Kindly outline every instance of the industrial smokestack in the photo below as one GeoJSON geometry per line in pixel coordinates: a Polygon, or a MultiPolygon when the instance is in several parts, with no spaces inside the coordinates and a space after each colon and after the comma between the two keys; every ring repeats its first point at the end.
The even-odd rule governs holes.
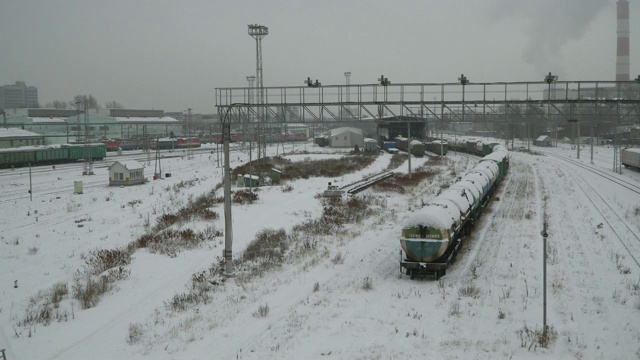
{"type": "Polygon", "coordinates": [[[616,71],[616,81],[630,81],[630,60],[629,56],[630,52],[629,39],[629,2],[626,0],[617,0],[617,48],[616,71]]]}

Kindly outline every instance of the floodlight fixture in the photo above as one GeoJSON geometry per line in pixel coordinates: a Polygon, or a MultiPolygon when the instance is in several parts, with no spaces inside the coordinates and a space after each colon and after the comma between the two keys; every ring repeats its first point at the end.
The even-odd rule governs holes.
{"type": "Polygon", "coordinates": [[[552,75],[552,74],[550,71],[547,76],[546,74],[544,81],[549,84],[550,84],[555,81],[557,81],[558,77],[557,75],[552,75]]]}
{"type": "Polygon", "coordinates": [[[253,37],[256,38],[262,38],[267,35],[268,35],[268,28],[269,27],[256,24],[249,24],[248,27],[248,34],[253,37]]]}
{"type": "Polygon", "coordinates": [[[469,82],[468,78],[462,74],[461,75],[458,79],[462,85],[467,85],[469,82]]]}
{"type": "Polygon", "coordinates": [[[321,86],[321,83],[316,79],[314,83],[309,77],[303,82],[309,87],[311,87],[316,88],[321,86]]]}
{"type": "Polygon", "coordinates": [[[391,84],[391,83],[388,78],[384,77],[382,74],[380,78],[378,78],[379,84],[383,86],[387,86],[391,84]]]}

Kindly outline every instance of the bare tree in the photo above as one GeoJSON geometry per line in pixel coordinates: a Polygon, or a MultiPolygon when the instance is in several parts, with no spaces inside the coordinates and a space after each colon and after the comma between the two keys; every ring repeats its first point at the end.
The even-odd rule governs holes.
{"type": "Polygon", "coordinates": [[[118,102],[116,101],[107,101],[105,104],[105,108],[112,109],[124,109],[124,106],[118,102]]]}
{"type": "Polygon", "coordinates": [[[69,101],[70,108],[74,108],[76,107],[76,103],[86,104],[87,109],[98,109],[101,107],[100,106],[96,98],[95,98],[91,95],[75,95],[72,101],[69,101]]]}
{"type": "Polygon", "coordinates": [[[55,101],[51,102],[45,104],[45,108],[54,109],[67,109],[68,107],[68,103],[65,101],[53,100],[55,101]]]}

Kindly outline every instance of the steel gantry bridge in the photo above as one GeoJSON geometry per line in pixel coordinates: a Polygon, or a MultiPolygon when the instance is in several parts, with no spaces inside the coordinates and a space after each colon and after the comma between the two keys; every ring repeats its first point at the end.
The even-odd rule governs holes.
{"type": "Polygon", "coordinates": [[[228,117],[230,122],[263,123],[268,122],[331,123],[359,120],[383,121],[386,116],[408,116],[418,121],[445,121],[504,122],[517,115],[536,115],[537,120],[591,121],[623,124],[637,124],[639,120],[640,78],[626,82],[588,81],[559,81],[550,74],[541,82],[513,82],[471,83],[462,74],[460,83],[420,83],[392,84],[382,76],[380,83],[372,84],[337,85],[324,86],[317,82],[308,82],[307,86],[253,88],[249,87],[216,88],[216,104],[221,120],[231,113],[236,115],[228,117]],[[258,92],[264,100],[261,104],[252,102],[258,92]]]}
{"type": "MultiPolygon", "coordinates": [[[[590,131],[586,136],[608,136],[614,144],[621,142],[626,129],[634,125],[640,125],[640,76],[632,81],[560,81],[550,73],[540,82],[503,82],[471,83],[463,73],[454,83],[413,83],[393,84],[382,75],[375,84],[324,85],[308,78],[305,86],[216,88],[216,105],[221,122],[237,128],[239,124],[249,124],[249,131],[263,132],[279,124],[308,124],[314,129],[337,126],[342,123],[352,125],[356,122],[374,122],[379,129],[394,121],[410,122],[424,124],[425,133],[462,133],[462,126],[503,138],[534,138],[542,134],[549,134],[556,142],[559,137],[580,137],[580,126],[590,131]],[[260,95],[262,102],[254,102],[256,95],[260,95]]],[[[412,130],[412,135],[421,137],[412,130]]]]}

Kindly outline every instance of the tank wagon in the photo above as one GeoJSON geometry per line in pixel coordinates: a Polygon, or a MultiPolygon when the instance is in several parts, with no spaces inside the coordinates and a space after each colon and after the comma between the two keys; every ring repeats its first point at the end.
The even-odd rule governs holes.
{"type": "Polygon", "coordinates": [[[436,280],[445,275],[447,269],[462,245],[462,237],[470,234],[476,221],[495,190],[503,179],[509,166],[508,159],[508,151],[501,145],[493,145],[491,153],[486,156],[471,170],[457,179],[455,183],[439,194],[425,206],[411,214],[404,222],[400,239],[401,251],[401,269],[413,279],[416,276],[433,276],[436,280]]]}
{"type": "Polygon", "coordinates": [[[632,168],[640,171],[640,148],[628,148],[621,151],[621,164],[627,168],[632,168]]]}

